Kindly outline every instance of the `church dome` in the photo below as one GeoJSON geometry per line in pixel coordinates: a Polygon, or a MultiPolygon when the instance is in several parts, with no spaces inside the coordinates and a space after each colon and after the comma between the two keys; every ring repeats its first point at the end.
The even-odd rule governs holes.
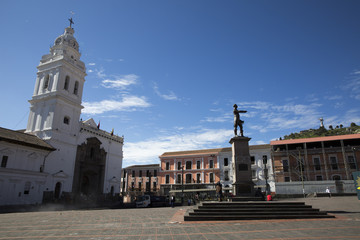
{"type": "Polygon", "coordinates": [[[78,43],[73,35],[74,33],[74,29],[70,27],[66,27],[68,28],[65,28],[65,32],[56,39],[54,43],[55,46],[60,45],[66,45],[78,51],[79,51],[79,47],[78,43]]]}

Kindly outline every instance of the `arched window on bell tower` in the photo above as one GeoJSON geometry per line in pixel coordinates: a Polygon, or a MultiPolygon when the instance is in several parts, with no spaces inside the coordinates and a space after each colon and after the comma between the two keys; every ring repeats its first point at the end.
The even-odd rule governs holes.
{"type": "Polygon", "coordinates": [[[63,122],[64,124],[69,125],[70,123],[70,117],[66,116],[65,115],[63,122]]]}
{"type": "Polygon", "coordinates": [[[74,87],[74,89],[73,94],[77,95],[78,93],[79,82],[77,81],[76,80],[74,87]]]}
{"type": "Polygon", "coordinates": [[[50,77],[48,73],[45,77],[43,86],[43,90],[47,90],[49,86],[50,77]]]}
{"type": "Polygon", "coordinates": [[[68,76],[65,77],[64,90],[68,90],[69,87],[70,77],[68,76]]]}

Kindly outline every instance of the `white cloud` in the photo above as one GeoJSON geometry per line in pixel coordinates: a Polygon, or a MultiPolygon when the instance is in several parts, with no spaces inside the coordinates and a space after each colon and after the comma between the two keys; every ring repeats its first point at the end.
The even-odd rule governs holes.
{"type": "Polygon", "coordinates": [[[104,70],[102,67],[99,71],[98,69],[94,70],[96,71],[97,78],[98,77],[102,79],[106,77],[106,73],[105,75],[104,70]]]}
{"type": "Polygon", "coordinates": [[[268,102],[262,102],[259,101],[255,102],[244,102],[238,105],[240,109],[244,109],[248,111],[248,113],[244,114],[242,118],[259,118],[252,121],[245,121],[249,123],[248,128],[259,131],[261,133],[272,131],[283,130],[291,129],[292,132],[295,129],[306,129],[311,128],[315,126],[319,123],[319,117],[321,117],[321,113],[318,109],[323,105],[314,103],[308,105],[298,104],[294,104],[276,105],[272,103],[268,102]]]}
{"type": "Polygon", "coordinates": [[[153,88],[156,94],[160,97],[166,100],[179,100],[179,99],[174,92],[170,91],[168,94],[164,94],[160,93],[159,89],[156,83],[155,82],[153,88]]]}
{"type": "Polygon", "coordinates": [[[89,66],[95,66],[97,64],[93,63],[88,63],[89,66]]]}
{"type": "Polygon", "coordinates": [[[106,88],[112,88],[121,89],[121,90],[125,89],[131,85],[136,84],[139,77],[137,75],[133,74],[129,74],[127,75],[119,76],[115,76],[113,80],[111,79],[106,79],[102,81],[102,86],[106,88]]]}
{"type": "Polygon", "coordinates": [[[341,95],[333,95],[331,96],[325,96],[324,98],[327,100],[339,100],[343,98],[341,95]]]}
{"type": "Polygon", "coordinates": [[[145,97],[131,96],[123,96],[122,100],[121,101],[111,100],[103,100],[99,102],[83,102],[84,108],[82,112],[82,113],[87,114],[100,114],[105,112],[116,111],[134,111],[138,109],[139,108],[146,108],[151,106],[151,104],[147,101],[145,97]]]}
{"type": "MultiPolygon", "coordinates": [[[[207,117],[203,120],[200,121],[202,122],[221,122],[219,123],[226,122],[231,122],[231,120],[233,117],[232,115],[227,113],[228,114],[223,114],[222,116],[216,117],[207,117]]],[[[210,111],[212,111],[211,109],[210,111]]]]}
{"type": "Polygon", "coordinates": [[[154,139],[148,139],[144,141],[138,142],[127,142],[124,146],[124,165],[126,166],[136,164],[155,163],[159,163],[159,156],[165,152],[191,150],[213,148],[213,147],[228,141],[232,137],[233,133],[233,130],[215,129],[204,129],[197,132],[173,134],[158,137],[154,139]]]}
{"type": "Polygon", "coordinates": [[[360,71],[354,71],[350,76],[350,80],[345,84],[342,87],[342,89],[346,90],[350,90],[350,96],[355,99],[360,100],[360,71]]]}

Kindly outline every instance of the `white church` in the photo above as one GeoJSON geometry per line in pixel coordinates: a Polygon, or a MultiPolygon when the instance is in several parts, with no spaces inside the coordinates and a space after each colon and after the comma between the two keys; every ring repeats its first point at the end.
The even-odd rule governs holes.
{"type": "Polygon", "coordinates": [[[7,205],[40,204],[46,202],[60,200],[70,203],[92,200],[99,201],[119,195],[123,154],[123,138],[99,129],[93,119],[84,121],[80,120],[83,89],[85,81],[86,71],[85,65],[80,59],[79,45],[74,36],[74,30],[70,25],[61,36],[56,38],[54,44],[50,49],[50,53],[42,56],[38,69],[34,92],[30,104],[30,112],[26,130],[17,131],[0,128],[0,206],[7,205]]]}

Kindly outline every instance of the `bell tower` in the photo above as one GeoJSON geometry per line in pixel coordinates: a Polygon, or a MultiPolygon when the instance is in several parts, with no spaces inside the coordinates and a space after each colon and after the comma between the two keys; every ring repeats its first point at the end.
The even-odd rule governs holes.
{"type": "Polygon", "coordinates": [[[70,25],[73,23],[71,19],[69,27],[66,28],[63,34],[56,38],[54,44],[50,49],[50,53],[43,56],[38,67],[37,77],[32,98],[29,102],[31,104],[29,117],[26,132],[34,134],[43,139],[52,139],[56,134],[65,135],[69,135],[79,131],[79,122],[82,106],[82,96],[86,73],[85,65],[80,59],[79,45],[74,36],[74,30],[70,25]]]}

